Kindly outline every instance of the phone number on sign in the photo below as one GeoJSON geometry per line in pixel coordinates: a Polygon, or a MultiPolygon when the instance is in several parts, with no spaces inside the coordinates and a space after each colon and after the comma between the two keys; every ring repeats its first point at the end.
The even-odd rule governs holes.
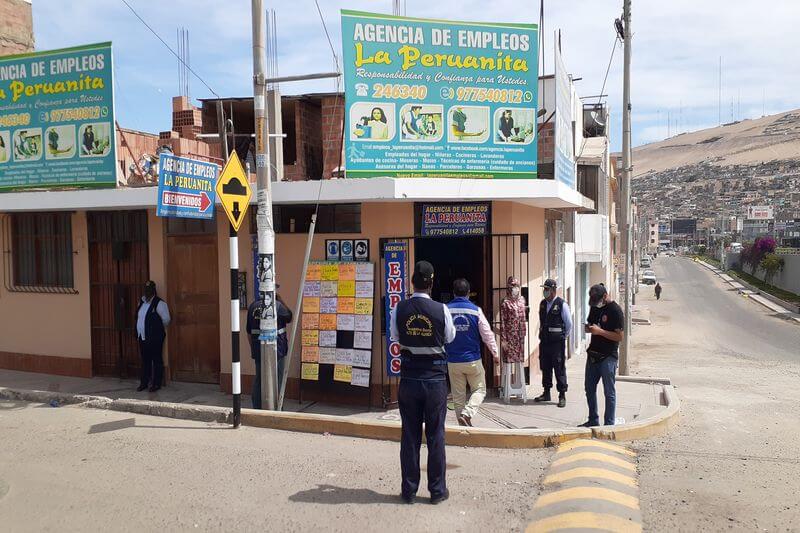
{"type": "Polygon", "coordinates": [[[423,100],[427,95],[427,87],[422,85],[390,84],[374,84],[372,98],[399,99],[410,99],[423,100]]]}
{"type": "Polygon", "coordinates": [[[507,89],[479,88],[473,87],[460,87],[454,91],[457,101],[478,102],[518,103],[523,101],[523,90],[507,89]]]}

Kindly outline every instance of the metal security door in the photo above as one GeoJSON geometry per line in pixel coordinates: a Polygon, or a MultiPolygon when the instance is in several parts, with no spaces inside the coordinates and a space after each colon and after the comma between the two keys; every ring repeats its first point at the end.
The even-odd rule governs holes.
{"type": "Polygon", "coordinates": [[[138,343],[136,337],[136,312],[143,285],[149,278],[148,229],[146,211],[116,211],[112,212],[91,212],[87,213],[89,238],[92,364],[94,375],[127,378],[137,376],[140,368],[138,343]]]}

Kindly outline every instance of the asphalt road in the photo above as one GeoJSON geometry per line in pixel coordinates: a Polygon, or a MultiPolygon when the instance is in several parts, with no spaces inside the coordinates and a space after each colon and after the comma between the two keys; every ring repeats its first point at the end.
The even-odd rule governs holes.
{"type": "Polygon", "coordinates": [[[652,325],[635,327],[632,342],[631,373],[671,377],[683,404],[680,422],[665,436],[633,444],[639,455],[642,513],[647,531],[800,531],[800,349],[800,325],[774,316],[766,308],[734,292],[706,269],[688,259],[659,257],[654,268],[663,288],[662,300],[656,301],[650,287],[641,289],[637,304],[650,306],[652,325]]]}
{"type": "Polygon", "coordinates": [[[226,426],[73,407],[56,408],[26,403],[0,402],[0,530],[8,532],[45,531],[407,531],[520,531],[530,521],[541,478],[550,461],[553,450],[502,450],[449,447],[447,451],[450,500],[434,507],[428,503],[424,477],[417,504],[408,507],[399,501],[399,447],[397,443],[249,428],[232,429],[226,426]]]}

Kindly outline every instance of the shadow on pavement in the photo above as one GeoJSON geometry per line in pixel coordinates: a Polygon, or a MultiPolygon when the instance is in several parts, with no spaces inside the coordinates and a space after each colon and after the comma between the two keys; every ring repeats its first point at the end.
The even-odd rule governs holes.
{"type": "Polygon", "coordinates": [[[87,434],[93,434],[109,432],[129,428],[164,429],[200,430],[222,430],[233,429],[232,426],[210,426],[206,427],[190,426],[145,425],[136,425],[136,418],[127,418],[125,419],[91,425],[87,434]]]}
{"type": "Polygon", "coordinates": [[[28,402],[14,401],[6,400],[2,400],[4,401],[0,401],[0,410],[9,410],[7,411],[13,410],[24,409],[28,406],[28,402]]]}
{"type": "Polygon", "coordinates": [[[289,497],[289,500],[293,502],[311,503],[332,504],[345,504],[349,503],[358,504],[402,504],[399,494],[382,494],[369,489],[353,489],[324,484],[317,487],[318,488],[300,491],[289,497]]]}

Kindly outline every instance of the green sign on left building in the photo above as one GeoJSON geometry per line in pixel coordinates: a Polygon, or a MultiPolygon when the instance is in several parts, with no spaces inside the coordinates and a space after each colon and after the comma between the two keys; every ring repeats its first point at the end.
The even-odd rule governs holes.
{"type": "Polygon", "coordinates": [[[0,57],[0,191],[29,188],[114,187],[116,183],[116,152],[113,95],[112,43],[100,43],[72,48],[0,57]]]}

